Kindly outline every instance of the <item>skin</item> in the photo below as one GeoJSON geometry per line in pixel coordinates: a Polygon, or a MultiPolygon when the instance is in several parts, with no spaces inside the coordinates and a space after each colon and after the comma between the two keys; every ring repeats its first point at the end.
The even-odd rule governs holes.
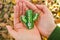
{"type": "Polygon", "coordinates": [[[28,30],[28,29],[27,30],[23,23],[19,20],[20,15],[22,15],[22,13],[25,13],[26,10],[28,9],[27,6],[24,3],[22,4],[22,2],[21,1],[19,2],[19,0],[18,0],[18,2],[16,2],[16,6],[14,6],[14,29],[12,29],[12,27],[8,25],[6,26],[7,27],[8,31],[12,37],[16,39],[15,40],[41,40],[41,37],[39,32],[38,29],[36,28],[36,26],[34,26],[34,28],[32,30],[28,30]],[[23,5],[24,10],[22,11],[22,5],[23,5]],[[23,4],[24,4],[24,5],[23,4]]]}
{"type": "Polygon", "coordinates": [[[54,18],[50,10],[44,5],[35,5],[30,2],[29,2],[25,0],[23,1],[27,6],[27,7],[31,9],[35,12],[39,13],[40,15],[38,21],[36,23],[37,27],[42,35],[48,38],[56,27],[56,25],[54,21],[54,18]]]}
{"type": "Polygon", "coordinates": [[[29,9],[29,8],[33,10],[34,12],[38,12],[40,15],[38,20],[35,24],[34,28],[31,30],[26,29],[26,27],[21,23],[23,22],[19,21],[19,18],[21,14],[22,16],[22,10],[20,9],[23,9],[19,7],[21,7],[21,2],[17,1],[15,2],[17,3],[15,7],[14,8],[14,30],[10,27],[12,26],[6,26],[8,30],[8,31],[12,37],[13,36],[16,40],[42,40],[41,39],[39,32],[44,36],[48,38],[56,27],[56,24],[55,24],[53,16],[49,9],[44,5],[35,5],[25,0],[21,1],[24,3],[23,8],[24,12],[23,10],[23,13],[25,13],[25,11],[29,9]],[[19,5],[18,6],[18,4],[19,4],[19,5]],[[37,34],[37,35],[36,36],[36,34],[37,34]],[[28,36],[28,39],[27,38],[28,36]]]}

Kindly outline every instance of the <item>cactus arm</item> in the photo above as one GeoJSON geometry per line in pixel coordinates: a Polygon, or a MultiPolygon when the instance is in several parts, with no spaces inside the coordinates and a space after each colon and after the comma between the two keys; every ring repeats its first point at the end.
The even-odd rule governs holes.
{"type": "Polygon", "coordinates": [[[37,20],[39,15],[38,13],[35,13],[33,17],[33,21],[37,20]]]}
{"type": "Polygon", "coordinates": [[[27,23],[26,16],[22,15],[21,17],[21,21],[24,23],[27,23]]]}

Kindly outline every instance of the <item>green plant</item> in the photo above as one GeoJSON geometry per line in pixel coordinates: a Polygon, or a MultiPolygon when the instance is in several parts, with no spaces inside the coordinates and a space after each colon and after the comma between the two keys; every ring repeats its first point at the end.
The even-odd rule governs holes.
{"type": "Polygon", "coordinates": [[[26,24],[26,26],[28,29],[32,29],[34,27],[34,23],[37,19],[39,15],[38,13],[35,13],[31,10],[27,10],[24,16],[23,14],[20,18],[22,22],[26,24]]]}

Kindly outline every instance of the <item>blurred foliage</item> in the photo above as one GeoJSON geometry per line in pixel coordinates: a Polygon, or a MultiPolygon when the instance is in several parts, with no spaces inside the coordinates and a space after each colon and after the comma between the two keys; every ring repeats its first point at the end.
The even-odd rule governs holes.
{"type": "Polygon", "coordinates": [[[13,17],[14,19],[13,15],[14,11],[13,12],[13,7],[15,4],[15,0],[0,0],[0,40],[13,40],[13,39],[9,34],[6,28],[6,25],[10,25],[13,26],[13,17]]]}

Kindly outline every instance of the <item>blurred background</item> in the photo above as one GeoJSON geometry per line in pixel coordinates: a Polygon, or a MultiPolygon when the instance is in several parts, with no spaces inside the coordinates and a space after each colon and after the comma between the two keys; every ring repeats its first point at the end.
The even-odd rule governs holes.
{"type": "MultiPolygon", "coordinates": [[[[10,25],[13,26],[14,14],[13,8],[15,4],[15,0],[0,0],[0,40],[13,40],[15,39],[11,37],[8,32],[6,28],[6,25],[10,25]]],[[[60,0],[26,0],[29,1],[35,4],[43,4],[47,6],[52,13],[55,19],[55,23],[60,26],[60,2],[59,4],[60,0]]],[[[47,40],[47,38],[43,37],[42,38],[43,40],[47,40]]],[[[13,27],[12,26],[12,28],[13,28],[13,27]]]]}

